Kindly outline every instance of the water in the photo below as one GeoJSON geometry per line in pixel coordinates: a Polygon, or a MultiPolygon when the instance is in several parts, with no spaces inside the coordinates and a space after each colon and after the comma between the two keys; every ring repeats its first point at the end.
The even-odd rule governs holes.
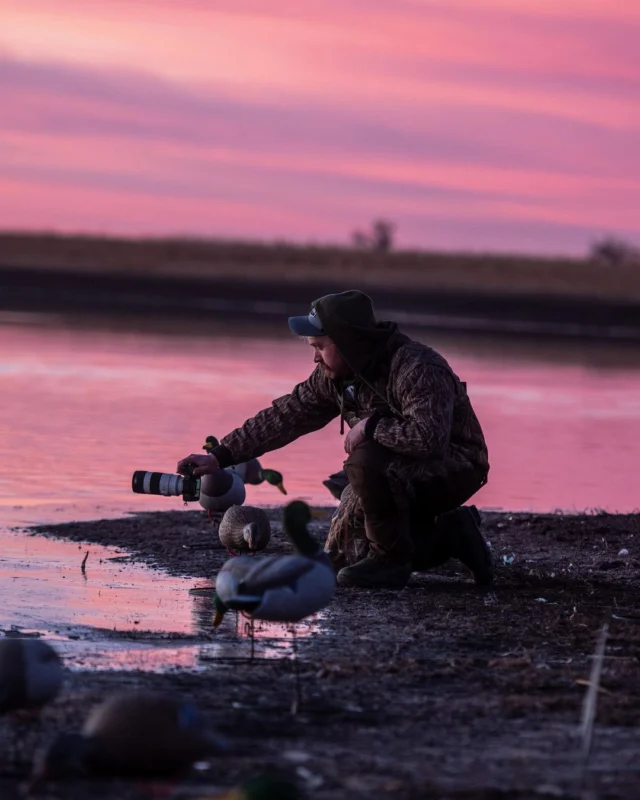
{"type": "MultiPolygon", "coordinates": [[[[2,599],[0,629],[30,635],[41,635],[52,641],[69,666],[96,669],[126,669],[165,670],[169,668],[195,670],[221,658],[247,658],[252,654],[247,620],[228,614],[218,633],[212,634],[214,582],[177,578],[132,562],[127,553],[119,549],[91,544],[83,545],[31,535],[26,531],[5,528],[0,533],[0,588],[2,599]]],[[[253,632],[255,657],[267,658],[290,655],[292,631],[285,626],[256,621],[253,632]]],[[[295,626],[297,636],[303,636],[317,629],[317,618],[295,626]]]]}
{"type": "MultiPolygon", "coordinates": [[[[213,329],[202,334],[51,326],[43,324],[0,324],[0,367],[3,416],[0,420],[0,458],[5,466],[0,481],[0,515],[15,524],[113,515],[128,510],[180,508],[180,499],[132,495],[131,475],[137,468],[173,472],[180,457],[200,450],[207,434],[223,435],[307,376],[311,366],[311,348],[294,338],[254,330],[243,336],[213,329]]],[[[476,497],[480,506],[539,510],[600,508],[627,511],[640,505],[633,478],[640,454],[640,351],[595,348],[524,347],[513,342],[489,345],[473,339],[431,341],[442,350],[467,386],[489,443],[491,470],[489,483],[476,497]]],[[[320,482],[345,459],[337,420],[326,428],[262,458],[263,465],[281,470],[290,495],[325,505],[333,500],[320,482]]],[[[279,504],[282,495],[269,485],[248,488],[248,502],[279,504]]]]}
{"type": "MultiPolygon", "coordinates": [[[[312,353],[304,343],[270,329],[220,330],[207,318],[199,330],[176,325],[159,330],[127,327],[115,320],[105,327],[59,324],[53,318],[10,315],[0,321],[0,367],[1,381],[0,458],[4,466],[0,479],[0,627],[42,632],[56,640],[68,663],[78,667],[159,669],[171,665],[195,670],[217,658],[247,655],[246,631],[239,625],[240,645],[227,619],[226,634],[210,640],[211,590],[200,581],[174,578],[122,560],[121,551],[30,536],[11,527],[50,522],[102,518],[134,511],[181,508],[181,499],[140,496],[130,492],[131,475],[137,468],[173,472],[180,457],[200,450],[207,434],[222,435],[309,375],[312,353]],[[79,567],[86,550],[90,552],[85,575],[79,567]]],[[[492,464],[489,484],[475,497],[481,507],[539,511],[599,509],[629,511],[640,506],[633,478],[640,456],[640,353],[633,349],[480,340],[429,338],[430,343],[439,348],[464,380],[486,433],[492,464]]],[[[262,463],[282,471],[289,494],[323,506],[334,502],[320,481],[340,467],[344,456],[337,422],[263,458],[262,463]]],[[[260,625],[257,638],[283,640],[258,647],[259,655],[281,655],[289,634],[280,626],[260,625]]],[[[282,498],[273,486],[248,487],[248,503],[277,504],[282,498]]]]}

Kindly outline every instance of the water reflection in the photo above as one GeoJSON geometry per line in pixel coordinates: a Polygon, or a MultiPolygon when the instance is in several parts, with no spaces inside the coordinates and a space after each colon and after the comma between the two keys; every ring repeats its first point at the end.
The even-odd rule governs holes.
{"type": "Polygon", "coordinates": [[[146,630],[170,631],[183,634],[192,633],[192,621],[187,593],[193,581],[173,577],[130,562],[127,554],[116,548],[86,545],[28,535],[23,532],[0,530],[0,586],[2,590],[2,603],[0,607],[0,627],[6,630],[12,626],[50,631],[52,621],[63,628],[88,627],[119,632],[146,630]],[[88,556],[84,574],[80,568],[87,552],[88,556]]]}
{"type": "MultiPolygon", "coordinates": [[[[207,645],[209,657],[213,652],[217,658],[241,658],[251,656],[251,639],[254,639],[253,650],[257,657],[281,657],[284,652],[291,652],[293,637],[304,638],[320,630],[322,615],[317,614],[294,625],[261,620],[251,621],[249,617],[241,613],[228,612],[214,635],[215,644],[207,645]]],[[[190,590],[194,629],[203,632],[210,632],[215,611],[214,603],[215,581],[200,581],[197,586],[190,590]]]]}
{"type": "MultiPolygon", "coordinates": [[[[230,614],[217,634],[211,632],[212,586],[155,572],[125,561],[123,551],[26,536],[5,526],[122,516],[128,510],[180,509],[180,499],[133,495],[129,484],[135,469],[172,471],[179,456],[199,450],[207,433],[222,435],[309,375],[311,360],[307,346],[278,329],[215,329],[209,320],[188,332],[182,322],[170,330],[130,330],[115,320],[112,328],[55,327],[48,319],[35,326],[0,321],[0,366],[3,413],[0,423],[0,459],[8,466],[0,481],[0,614],[0,627],[36,630],[56,638],[70,665],[77,668],[208,669],[219,659],[246,657],[250,651],[246,628],[230,614]],[[80,566],[88,548],[85,575],[80,566]],[[15,454],[29,454],[18,465],[15,454]]],[[[631,511],[639,505],[634,477],[640,456],[640,350],[595,344],[568,346],[511,340],[498,344],[479,337],[435,338],[417,334],[441,350],[465,381],[489,441],[491,471],[489,484],[476,496],[479,506],[539,510],[600,508],[631,511]]],[[[321,480],[341,466],[344,455],[337,422],[264,458],[264,465],[282,470],[290,494],[324,506],[335,504],[321,480]]],[[[292,633],[285,626],[259,622],[254,630],[257,657],[276,657],[290,653],[292,633]]],[[[248,487],[248,502],[269,505],[282,501],[273,486],[248,487]]],[[[298,637],[314,633],[319,620],[296,626],[298,637]]]]}
{"type": "MultiPolygon", "coordinates": [[[[200,449],[206,434],[224,434],[308,375],[312,361],[306,345],[293,337],[274,335],[272,331],[205,330],[201,333],[68,328],[16,325],[0,324],[0,366],[4,415],[0,423],[0,459],[12,464],[17,452],[37,453],[26,469],[6,474],[0,484],[0,521],[30,522],[105,516],[125,510],[179,509],[179,499],[132,495],[129,478],[135,469],[173,471],[178,456],[200,449]]],[[[539,510],[600,508],[631,511],[638,503],[631,479],[640,456],[640,373],[637,348],[507,341],[498,345],[476,337],[437,339],[417,334],[442,350],[465,381],[487,434],[491,464],[490,481],[476,498],[481,506],[539,510]]],[[[265,465],[282,470],[289,493],[317,504],[334,503],[321,481],[343,464],[344,452],[337,422],[263,458],[265,465]]],[[[281,499],[272,486],[248,487],[248,502],[277,505],[281,499]]]]}
{"type": "MultiPolygon", "coordinates": [[[[0,629],[6,632],[19,631],[23,634],[40,634],[52,641],[72,669],[168,671],[172,669],[195,670],[209,668],[219,660],[258,658],[290,657],[294,627],[270,622],[256,622],[252,649],[247,621],[242,615],[228,614],[216,633],[212,629],[214,582],[177,578],[132,562],[129,555],[116,548],[54,540],[17,531],[0,530],[0,584],[3,600],[0,610],[0,629]],[[84,573],[81,567],[87,553],[84,573]]],[[[296,637],[303,637],[318,630],[319,618],[298,623],[295,627],[296,637]]]]}

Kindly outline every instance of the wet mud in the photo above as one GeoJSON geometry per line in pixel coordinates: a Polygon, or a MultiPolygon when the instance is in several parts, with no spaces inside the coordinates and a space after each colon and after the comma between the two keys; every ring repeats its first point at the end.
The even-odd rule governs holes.
{"type": "MultiPolygon", "coordinates": [[[[181,511],[138,515],[118,520],[60,525],[37,530],[36,534],[123,548],[140,561],[194,581],[184,601],[194,605],[194,630],[189,634],[158,634],[151,631],[112,631],[110,635],[164,647],[198,646],[193,663],[164,671],[70,669],[65,690],[37,721],[21,724],[0,719],[1,750],[0,798],[18,798],[34,750],[59,730],[78,727],[91,705],[122,686],[144,686],[194,698],[215,725],[235,743],[232,755],[207,763],[177,786],[72,780],[51,785],[41,796],[54,799],[181,797],[211,796],[247,774],[274,768],[295,776],[309,798],[444,798],[469,799],[584,797],[585,786],[597,799],[638,797],[640,721],[640,515],[542,515],[483,513],[483,527],[494,552],[497,576],[494,592],[477,591],[463,566],[453,562],[429,574],[415,574],[402,592],[339,590],[332,606],[316,620],[298,630],[295,640],[301,694],[298,715],[290,714],[295,684],[292,633],[283,629],[258,632],[253,660],[244,621],[229,614],[218,633],[210,630],[212,580],[227,554],[215,538],[215,529],[202,512],[181,511]],[[586,766],[581,758],[580,718],[598,637],[604,622],[609,628],[591,753],[586,766]]],[[[278,528],[279,511],[274,511],[273,551],[285,552],[288,546],[278,528]]],[[[326,535],[327,521],[313,524],[318,537],[326,535]]]]}

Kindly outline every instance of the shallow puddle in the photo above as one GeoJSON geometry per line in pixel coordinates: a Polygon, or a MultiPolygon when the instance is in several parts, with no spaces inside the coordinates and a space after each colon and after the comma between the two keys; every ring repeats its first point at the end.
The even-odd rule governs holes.
{"type": "MultiPolygon", "coordinates": [[[[213,630],[213,582],[175,577],[134,562],[127,553],[116,548],[69,542],[31,535],[27,531],[0,529],[0,585],[2,589],[0,608],[0,627],[4,632],[43,636],[54,645],[71,669],[137,669],[149,671],[209,669],[218,659],[275,658],[291,655],[293,634],[290,626],[264,622],[255,622],[252,637],[249,622],[240,615],[229,613],[218,630],[213,630]]],[[[305,636],[317,627],[317,622],[306,621],[296,626],[296,636],[305,636]]]]}

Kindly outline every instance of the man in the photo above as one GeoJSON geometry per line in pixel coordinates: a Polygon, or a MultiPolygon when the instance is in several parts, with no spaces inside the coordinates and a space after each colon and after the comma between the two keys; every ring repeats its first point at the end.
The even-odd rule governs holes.
{"type": "Polygon", "coordinates": [[[486,443],[465,388],[443,357],[430,348],[403,335],[394,323],[376,321],[369,296],[354,290],[325,296],[312,303],[310,314],[288,319],[291,330],[312,345],[316,367],[308,379],[222,439],[210,455],[192,454],[178,463],[180,473],[188,462],[196,463],[195,475],[203,475],[282,447],[303,435],[322,428],[337,416],[350,428],[345,439],[346,460],[344,466],[349,481],[331,525],[325,549],[333,560],[339,585],[375,588],[402,588],[414,569],[428,569],[456,556],[472,571],[477,584],[487,586],[493,581],[491,555],[479,530],[476,507],[460,507],[486,483],[489,467],[486,443]]]}

